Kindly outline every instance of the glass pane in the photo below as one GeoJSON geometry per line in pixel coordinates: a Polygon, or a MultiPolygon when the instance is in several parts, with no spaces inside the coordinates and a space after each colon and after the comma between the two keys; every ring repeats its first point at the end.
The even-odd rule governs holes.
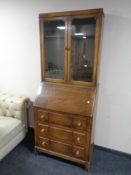
{"type": "Polygon", "coordinates": [[[92,19],[76,19],[72,20],[72,26],[71,31],[72,29],[71,38],[72,45],[71,52],[71,79],[74,80],[89,82],[93,81],[92,80],[93,70],[94,49],[95,39],[95,33],[96,23],[95,19],[91,18],[92,19]]]}
{"type": "Polygon", "coordinates": [[[46,74],[46,78],[63,79],[64,79],[64,46],[65,28],[65,22],[61,20],[57,20],[59,21],[48,21],[44,22],[44,32],[45,50],[45,60],[46,74]]]}

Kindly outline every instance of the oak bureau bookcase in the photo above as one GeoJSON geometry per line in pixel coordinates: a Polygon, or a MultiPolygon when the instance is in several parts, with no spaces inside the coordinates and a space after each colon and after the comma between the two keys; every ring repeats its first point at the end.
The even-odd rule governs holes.
{"type": "Polygon", "coordinates": [[[90,165],[91,150],[93,142],[93,135],[94,107],[96,94],[99,59],[99,55],[102,23],[103,13],[103,9],[91,9],[89,10],[73,11],[41,14],[39,15],[40,29],[41,66],[41,75],[42,79],[37,96],[34,103],[35,129],[35,149],[40,152],[46,153],[52,155],[84,165],[86,170],[88,170],[90,165]]]}

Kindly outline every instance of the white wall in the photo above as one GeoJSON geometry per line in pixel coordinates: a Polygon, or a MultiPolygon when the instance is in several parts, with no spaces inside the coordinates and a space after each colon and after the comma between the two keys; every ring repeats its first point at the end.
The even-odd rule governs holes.
{"type": "Polygon", "coordinates": [[[1,0],[0,3],[0,91],[9,92],[28,95],[33,101],[40,81],[40,59],[39,36],[38,13],[72,10],[76,10],[92,8],[99,8],[103,7],[105,12],[104,32],[103,36],[101,60],[100,75],[98,98],[97,115],[95,138],[95,144],[129,153],[131,153],[131,100],[131,82],[130,78],[131,72],[131,23],[131,0],[92,0],[94,1],[86,0],[33,0],[1,0]]]}

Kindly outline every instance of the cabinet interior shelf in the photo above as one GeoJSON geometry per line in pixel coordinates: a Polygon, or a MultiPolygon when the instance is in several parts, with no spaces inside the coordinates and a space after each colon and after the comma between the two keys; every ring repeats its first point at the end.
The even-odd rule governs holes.
{"type": "Polygon", "coordinates": [[[64,39],[66,37],[62,36],[47,36],[44,38],[48,39],[46,38],[55,38],[59,39],[60,38],[64,39]]]}
{"type": "MultiPolygon", "coordinates": [[[[86,38],[83,38],[83,36],[74,36],[71,38],[76,39],[86,39],[84,40],[89,39],[94,39],[96,37],[93,35],[89,35],[91,36],[86,36],[86,38]]],[[[55,38],[59,39],[60,38],[64,39],[66,37],[62,36],[57,36],[53,35],[55,36],[45,36],[46,40],[48,38],[55,38]]]]}

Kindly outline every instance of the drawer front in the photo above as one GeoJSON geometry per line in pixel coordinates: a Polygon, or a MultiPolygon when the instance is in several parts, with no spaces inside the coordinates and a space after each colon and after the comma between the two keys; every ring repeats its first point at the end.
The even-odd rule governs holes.
{"type": "Polygon", "coordinates": [[[63,129],[61,129],[54,127],[50,127],[49,130],[49,137],[50,139],[58,141],[69,144],[72,144],[72,135],[73,135],[72,131],[67,130],[63,129]]]}
{"type": "Polygon", "coordinates": [[[49,119],[48,112],[42,110],[38,110],[37,113],[37,115],[38,119],[37,117],[38,121],[43,122],[48,122],[49,119]]]}
{"type": "Polygon", "coordinates": [[[47,139],[42,138],[38,138],[38,146],[43,149],[48,149],[49,147],[49,140],[47,139]]]}
{"type": "Polygon", "coordinates": [[[84,147],[86,143],[86,135],[84,134],[79,133],[75,132],[73,134],[73,144],[77,146],[80,146],[84,147]]]}
{"type": "Polygon", "coordinates": [[[50,141],[50,150],[56,152],[56,153],[60,153],[66,155],[70,155],[68,156],[72,155],[72,146],[57,142],[53,141],[50,141]]]}
{"type": "Polygon", "coordinates": [[[77,147],[73,147],[73,157],[77,158],[78,159],[85,160],[85,152],[84,148],[77,147]]]}
{"type": "Polygon", "coordinates": [[[49,129],[48,125],[38,124],[37,128],[38,130],[38,136],[40,137],[44,137],[48,138],[49,134],[49,129]]]}
{"type": "Polygon", "coordinates": [[[75,129],[82,130],[86,130],[87,128],[87,120],[85,119],[78,118],[74,118],[73,122],[73,126],[75,129]]]}
{"type": "Polygon", "coordinates": [[[50,123],[62,126],[67,127],[72,127],[72,118],[66,115],[54,113],[49,113],[49,121],[50,123]]]}

